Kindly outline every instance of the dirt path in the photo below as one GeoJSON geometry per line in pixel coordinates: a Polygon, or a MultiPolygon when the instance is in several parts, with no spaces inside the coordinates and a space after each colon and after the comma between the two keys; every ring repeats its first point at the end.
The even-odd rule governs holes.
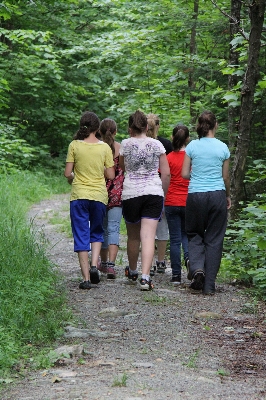
{"type": "Polygon", "coordinates": [[[90,291],[82,291],[78,289],[80,275],[77,258],[73,251],[72,239],[65,237],[57,231],[58,227],[50,224],[49,219],[56,213],[68,218],[68,196],[59,196],[50,201],[43,201],[32,208],[30,215],[37,227],[43,230],[49,242],[49,258],[59,266],[64,274],[69,296],[69,302],[79,321],[75,327],[66,327],[66,336],[56,346],[69,346],[62,351],[73,356],[69,358],[61,356],[54,367],[47,370],[29,374],[24,380],[0,394],[2,400],[21,400],[84,399],[93,400],[110,399],[115,400],[214,399],[266,399],[266,362],[265,358],[266,336],[265,305],[254,306],[240,288],[219,284],[217,294],[211,297],[191,294],[188,288],[185,272],[182,277],[184,284],[176,289],[169,283],[170,269],[163,275],[154,275],[155,288],[153,292],[140,292],[138,286],[129,284],[124,275],[126,260],[124,242],[118,258],[122,265],[118,267],[118,276],[116,280],[110,281],[103,277],[99,285],[95,285],[90,291]]]}

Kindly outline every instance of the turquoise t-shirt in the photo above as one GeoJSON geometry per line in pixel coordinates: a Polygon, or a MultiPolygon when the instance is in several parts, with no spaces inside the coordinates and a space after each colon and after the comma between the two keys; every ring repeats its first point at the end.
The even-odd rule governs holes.
{"type": "Polygon", "coordinates": [[[210,138],[204,137],[204,138],[193,140],[188,144],[185,150],[187,155],[190,157],[192,166],[188,193],[203,192],[221,190],[225,190],[224,181],[222,175],[222,170],[223,162],[230,157],[230,153],[226,144],[215,138],[210,138]]]}

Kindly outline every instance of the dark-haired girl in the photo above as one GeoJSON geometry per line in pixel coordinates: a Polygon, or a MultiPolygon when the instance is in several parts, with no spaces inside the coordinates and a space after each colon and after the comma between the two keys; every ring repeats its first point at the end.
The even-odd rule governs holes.
{"type": "Polygon", "coordinates": [[[129,133],[131,137],[122,141],[120,151],[120,166],[126,172],[123,186],[122,199],[123,216],[126,222],[127,232],[128,237],[127,248],[129,267],[126,267],[125,274],[131,281],[136,281],[138,277],[137,264],[139,254],[140,244],[141,242],[141,254],[142,276],[140,282],[140,290],[151,290],[153,285],[150,279],[150,269],[154,254],[154,245],[156,230],[163,208],[163,203],[164,195],[167,191],[169,184],[170,176],[169,167],[163,145],[157,140],[146,136],[148,125],[146,116],[142,111],[137,111],[129,117],[129,133]],[[158,171],[159,169],[162,177],[160,178],[158,171]]]}
{"type": "Polygon", "coordinates": [[[99,141],[96,137],[100,125],[100,121],[96,114],[92,112],[85,112],[80,119],[80,127],[69,146],[68,151],[64,175],[72,185],[71,189],[70,208],[70,214],[73,237],[74,237],[74,251],[78,253],[78,256],[83,279],[79,286],[80,289],[91,289],[91,283],[99,283],[99,273],[96,267],[97,265],[103,239],[103,221],[106,211],[106,206],[108,199],[105,178],[114,179],[114,164],[112,152],[109,146],[102,141],[99,141]],[[89,270],[89,264],[88,253],[91,249],[91,267],[89,270]]]}
{"type": "Polygon", "coordinates": [[[113,279],[116,277],[115,264],[119,246],[119,240],[120,226],[122,215],[122,192],[124,177],[124,173],[119,165],[119,157],[120,143],[115,141],[115,136],[117,132],[117,126],[115,120],[108,118],[106,118],[100,122],[100,132],[102,140],[110,146],[113,154],[115,166],[115,177],[113,180],[107,179],[106,184],[108,195],[107,213],[104,219],[104,241],[101,250],[101,263],[98,268],[101,272],[106,273],[108,279],[113,279]]]}
{"type": "Polygon", "coordinates": [[[215,293],[215,280],[220,267],[224,237],[227,223],[227,209],[231,208],[230,191],[229,166],[230,153],[226,144],[215,138],[218,125],[215,115],[209,111],[205,111],[199,116],[197,127],[198,139],[191,141],[187,147],[182,172],[183,178],[190,179],[186,209],[186,230],[189,242],[189,258],[190,262],[188,278],[192,280],[191,288],[197,290],[203,290],[203,293],[211,295],[215,293]]]}
{"type": "Polygon", "coordinates": [[[172,141],[173,151],[166,156],[169,164],[171,177],[169,186],[165,201],[165,214],[167,219],[170,237],[170,256],[172,272],[172,277],[170,282],[176,285],[181,284],[181,244],[184,252],[185,265],[188,265],[188,240],[185,231],[185,210],[189,180],[182,178],[181,174],[183,162],[185,154],[185,148],[189,138],[189,131],[187,127],[183,125],[177,125],[173,130],[172,141]]]}

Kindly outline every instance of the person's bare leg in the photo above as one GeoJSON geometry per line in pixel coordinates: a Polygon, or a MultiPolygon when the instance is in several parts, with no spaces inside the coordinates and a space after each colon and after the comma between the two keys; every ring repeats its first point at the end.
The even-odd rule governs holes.
{"type": "Polygon", "coordinates": [[[97,266],[102,244],[101,242],[95,242],[91,243],[91,266],[97,266]]]}
{"type": "Polygon", "coordinates": [[[159,221],[151,219],[143,218],[141,221],[140,237],[141,241],[141,258],[142,270],[142,274],[150,275],[150,269],[152,264],[154,253],[154,245],[155,241],[156,229],[159,221]]]}
{"type": "Polygon", "coordinates": [[[109,247],[109,262],[111,262],[115,263],[118,252],[119,247],[118,246],[114,244],[110,244],[109,247]]]}
{"type": "Polygon", "coordinates": [[[104,249],[102,247],[100,253],[101,261],[105,263],[106,262],[108,261],[108,248],[104,249]]]}
{"type": "Polygon", "coordinates": [[[86,281],[90,280],[89,271],[89,262],[88,251],[79,251],[78,254],[79,261],[82,274],[84,281],[86,281]]]}
{"type": "Polygon", "coordinates": [[[165,256],[167,247],[167,240],[156,240],[157,248],[157,252],[158,262],[163,262],[165,260],[165,256]]]}
{"type": "Polygon", "coordinates": [[[137,269],[137,263],[139,255],[140,243],[140,230],[141,224],[140,222],[136,224],[132,224],[126,223],[128,239],[127,242],[127,253],[129,264],[129,269],[133,271],[137,269]]]}

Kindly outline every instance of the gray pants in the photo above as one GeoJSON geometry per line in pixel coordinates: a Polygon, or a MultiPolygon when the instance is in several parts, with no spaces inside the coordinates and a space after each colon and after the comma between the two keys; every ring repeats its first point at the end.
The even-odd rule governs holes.
{"type": "Polygon", "coordinates": [[[225,190],[219,191],[192,193],[188,194],[186,206],[186,221],[185,225],[188,238],[189,262],[190,260],[189,276],[191,279],[196,271],[204,271],[205,275],[205,281],[203,291],[207,293],[215,291],[215,280],[220,267],[223,247],[223,243],[227,222],[227,204],[225,190]]]}

